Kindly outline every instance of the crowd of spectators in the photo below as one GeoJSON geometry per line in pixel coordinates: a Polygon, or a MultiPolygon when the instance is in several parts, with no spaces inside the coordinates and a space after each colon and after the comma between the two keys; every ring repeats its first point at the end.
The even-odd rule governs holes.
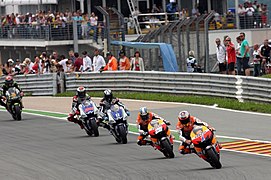
{"type": "Polygon", "coordinates": [[[79,39],[89,39],[92,35],[93,41],[97,43],[97,36],[100,34],[103,41],[103,35],[104,27],[102,22],[98,21],[98,18],[93,11],[91,14],[83,13],[79,10],[75,12],[68,12],[70,11],[63,12],[39,11],[35,14],[30,13],[24,14],[14,14],[14,13],[2,16],[0,20],[1,24],[0,38],[41,38],[57,40],[64,39],[73,39],[73,20],[77,21],[77,30],[79,39]]]}
{"type": "Polygon", "coordinates": [[[110,52],[106,53],[107,65],[103,56],[100,55],[100,50],[95,48],[93,57],[90,56],[87,51],[83,51],[80,56],[78,52],[69,51],[69,57],[65,57],[64,55],[60,55],[56,52],[54,52],[50,55],[46,52],[44,52],[40,55],[35,56],[32,60],[30,58],[26,58],[22,61],[19,59],[14,60],[10,58],[4,65],[0,64],[0,75],[16,75],[39,74],[43,74],[64,72],[67,73],[90,72],[115,71],[119,70],[120,71],[126,70],[127,71],[131,70],[134,71],[144,71],[144,61],[140,56],[140,52],[136,51],[133,57],[129,58],[125,55],[125,51],[121,50],[119,53],[119,57],[118,59],[110,52]]]}
{"type": "Polygon", "coordinates": [[[257,28],[266,27],[268,24],[268,9],[266,4],[260,4],[256,1],[253,2],[247,1],[245,3],[241,4],[239,4],[237,12],[239,17],[240,23],[240,27],[241,29],[250,28],[257,28]]]}
{"type": "Polygon", "coordinates": [[[251,68],[253,68],[253,76],[256,77],[267,74],[271,74],[271,64],[270,60],[271,54],[271,47],[269,43],[268,39],[264,40],[262,45],[254,44],[252,48],[250,48],[249,44],[245,37],[245,33],[241,32],[239,36],[236,37],[236,45],[228,35],[224,36],[223,41],[218,38],[216,40],[216,48],[217,62],[219,69],[220,74],[225,74],[236,75],[234,74],[249,76],[251,75],[251,68]]]}

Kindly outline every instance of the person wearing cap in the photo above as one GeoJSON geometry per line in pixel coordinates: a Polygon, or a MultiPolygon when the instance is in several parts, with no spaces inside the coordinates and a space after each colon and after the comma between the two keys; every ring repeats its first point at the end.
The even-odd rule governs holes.
{"type": "Polygon", "coordinates": [[[83,72],[88,72],[92,71],[92,62],[90,57],[88,56],[87,51],[83,51],[82,53],[83,57],[83,72]]]}
{"type": "Polygon", "coordinates": [[[118,67],[117,59],[113,56],[111,52],[107,52],[106,54],[108,61],[107,65],[102,69],[99,71],[107,71],[105,70],[112,71],[117,71],[118,67]]]}
{"type": "Polygon", "coordinates": [[[104,59],[105,58],[98,53],[100,53],[99,49],[95,49],[94,51],[93,62],[93,68],[94,72],[101,71],[99,70],[106,66],[106,64],[104,59]]]}
{"type": "Polygon", "coordinates": [[[119,53],[119,58],[120,56],[119,61],[119,70],[123,71],[124,70],[130,70],[130,61],[128,57],[126,56],[125,55],[124,49],[123,51],[122,49],[119,53]]]}

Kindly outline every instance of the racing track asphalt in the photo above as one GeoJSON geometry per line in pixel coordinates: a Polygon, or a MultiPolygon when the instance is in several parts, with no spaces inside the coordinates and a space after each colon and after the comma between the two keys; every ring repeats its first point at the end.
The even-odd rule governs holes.
{"type": "MultiPolygon", "coordinates": [[[[161,153],[152,149],[151,147],[141,147],[136,145],[136,135],[129,134],[128,139],[128,145],[116,144],[114,139],[107,131],[100,129],[100,137],[89,137],[76,125],[63,120],[23,114],[23,121],[14,121],[7,112],[0,111],[0,179],[7,180],[12,180],[16,179],[21,180],[37,180],[41,179],[52,180],[68,179],[115,180],[159,179],[163,180],[192,179],[220,180],[225,179],[243,180],[266,179],[271,176],[270,165],[271,167],[271,158],[223,151],[221,155],[222,169],[217,170],[210,167],[210,165],[193,154],[184,156],[177,153],[178,144],[173,145],[176,158],[172,159],[165,159],[161,153]]],[[[232,121],[225,123],[218,121],[218,117],[224,119],[228,117],[235,118],[235,112],[225,112],[205,108],[204,115],[202,111],[204,108],[194,107],[189,107],[190,112],[201,113],[201,118],[206,119],[218,130],[218,134],[232,135],[228,132],[239,133],[234,130],[248,131],[246,136],[250,137],[255,135],[264,138],[266,132],[259,134],[260,128],[255,131],[251,132],[236,126],[243,123],[239,122],[233,126],[227,125],[232,121]],[[214,115],[209,113],[214,111],[214,115]],[[225,125],[227,128],[221,128],[225,125]]],[[[170,119],[178,109],[169,108],[162,111],[157,109],[155,111],[170,119]]],[[[132,117],[135,117],[136,112],[132,112],[132,117]]],[[[241,114],[245,117],[252,115],[241,114]]],[[[268,127],[262,126],[265,131],[268,127]]],[[[250,118],[248,122],[253,121],[250,118]]],[[[247,124],[248,128],[250,123],[247,124]]]]}

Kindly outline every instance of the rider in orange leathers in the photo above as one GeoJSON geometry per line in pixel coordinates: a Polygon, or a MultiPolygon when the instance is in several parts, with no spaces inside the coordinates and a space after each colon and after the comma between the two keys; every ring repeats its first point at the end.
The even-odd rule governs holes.
{"type": "MultiPolygon", "coordinates": [[[[189,112],[185,111],[181,111],[178,116],[178,122],[176,126],[176,128],[179,132],[179,138],[182,143],[181,143],[179,147],[179,151],[182,155],[183,154],[191,153],[191,149],[189,146],[191,143],[191,139],[190,134],[193,129],[193,125],[203,125],[210,129],[212,131],[216,130],[215,129],[207,124],[208,123],[204,122],[197,118],[193,116],[191,116],[189,112]]],[[[219,147],[221,148],[221,146],[219,143],[219,147]]]]}
{"type": "Polygon", "coordinates": [[[148,124],[154,119],[160,119],[164,121],[166,123],[164,124],[170,125],[170,122],[166,120],[165,120],[156,114],[152,112],[149,112],[146,107],[141,107],[136,120],[137,125],[140,135],[138,137],[137,144],[141,146],[142,145],[153,145],[152,141],[148,140],[145,140],[145,139],[148,135],[148,124]]]}

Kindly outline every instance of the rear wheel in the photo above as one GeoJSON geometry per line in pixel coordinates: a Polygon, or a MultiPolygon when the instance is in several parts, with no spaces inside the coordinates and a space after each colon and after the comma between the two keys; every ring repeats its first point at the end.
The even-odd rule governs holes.
{"type": "Polygon", "coordinates": [[[124,125],[120,126],[118,128],[121,141],[122,144],[127,144],[127,136],[126,129],[124,125]]]}
{"type": "Polygon", "coordinates": [[[209,160],[210,165],[215,168],[218,169],[219,169],[223,166],[222,165],[219,160],[219,154],[216,153],[213,148],[208,149],[206,151],[207,157],[209,160]]]}
{"type": "Polygon", "coordinates": [[[170,158],[174,158],[175,156],[173,152],[173,149],[168,139],[166,139],[160,142],[161,144],[162,149],[163,149],[162,151],[165,156],[165,157],[170,158]]]}
{"type": "Polygon", "coordinates": [[[92,119],[94,120],[90,120],[90,123],[94,136],[97,137],[99,136],[99,132],[97,122],[96,124],[96,119],[92,119]]]}

